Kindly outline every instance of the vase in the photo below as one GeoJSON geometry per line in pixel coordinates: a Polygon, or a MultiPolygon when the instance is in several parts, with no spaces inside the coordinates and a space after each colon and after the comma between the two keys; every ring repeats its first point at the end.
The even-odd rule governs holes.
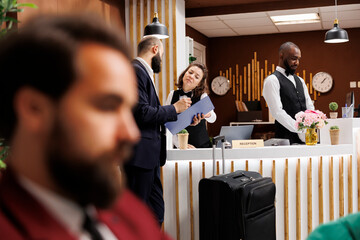
{"type": "Polygon", "coordinates": [[[336,119],[338,115],[338,112],[330,112],[330,118],[332,119],[336,119]]]}
{"type": "Polygon", "coordinates": [[[329,132],[330,130],[330,135],[331,145],[338,145],[339,143],[339,129],[330,129],[329,132]]]}
{"type": "Polygon", "coordinates": [[[188,141],[189,134],[187,133],[178,133],[177,136],[178,136],[179,148],[182,149],[187,149],[188,141]]]}
{"type": "Polygon", "coordinates": [[[318,140],[317,133],[315,128],[307,128],[306,130],[305,137],[305,141],[306,145],[316,145],[318,140]]]}

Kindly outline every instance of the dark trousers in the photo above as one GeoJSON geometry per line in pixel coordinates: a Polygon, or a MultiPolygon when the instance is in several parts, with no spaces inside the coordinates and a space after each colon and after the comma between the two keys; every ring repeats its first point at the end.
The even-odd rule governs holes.
{"type": "Polygon", "coordinates": [[[164,207],[163,192],[162,185],[160,179],[160,167],[158,166],[153,169],[146,169],[134,166],[125,165],[125,169],[127,180],[127,187],[131,190],[150,207],[158,221],[161,226],[164,220],[164,207]]]}

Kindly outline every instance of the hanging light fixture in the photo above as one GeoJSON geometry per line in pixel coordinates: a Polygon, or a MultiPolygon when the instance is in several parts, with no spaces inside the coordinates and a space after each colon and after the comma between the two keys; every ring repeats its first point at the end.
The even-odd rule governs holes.
{"type": "Polygon", "coordinates": [[[165,25],[160,23],[158,19],[158,14],[159,13],[155,12],[154,17],[152,23],[147,25],[144,30],[144,37],[149,36],[154,36],[160,39],[168,38],[169,37],[168,30],[165,25]]]}
{"type": "Polygon", "coordinates": [[[328,31],[326,33],[324,42],[327,43],[339,43],[348,42],[349,40],[347,32],[343,29],[339,27],[339,22],[337,18],[337,0],[335,0],[335,14],[334,27],[328,31]]]}

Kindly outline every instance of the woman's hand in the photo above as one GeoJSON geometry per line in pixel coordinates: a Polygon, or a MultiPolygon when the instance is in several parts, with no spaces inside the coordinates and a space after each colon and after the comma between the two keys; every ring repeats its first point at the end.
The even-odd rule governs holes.
{"type": "Polygon", "coordinates": [[[203,114],[198,113],[198,114],[194,116],[193,121],[190,125],[190,126],[194,126],[198,125],[201,121],[202,120],[205,118],[205,115],[203,114]]]}
{"type": "Polygon", "coordinates": [[[187,149],[196,149],[193,145],[189,144],[187,145],[187,149]]]}

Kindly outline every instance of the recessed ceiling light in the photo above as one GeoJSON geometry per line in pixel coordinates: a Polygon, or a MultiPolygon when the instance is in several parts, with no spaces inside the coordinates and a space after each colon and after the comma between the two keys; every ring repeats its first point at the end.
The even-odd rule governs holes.
{"type": "Polygon", "coordinates": [[[321,21],[318,13],[308,13],[306,14],[300,14],[286,15],[274,16],[270,16],[271,20],[277,25],[294,24],[312,23],[321,21]]]}

